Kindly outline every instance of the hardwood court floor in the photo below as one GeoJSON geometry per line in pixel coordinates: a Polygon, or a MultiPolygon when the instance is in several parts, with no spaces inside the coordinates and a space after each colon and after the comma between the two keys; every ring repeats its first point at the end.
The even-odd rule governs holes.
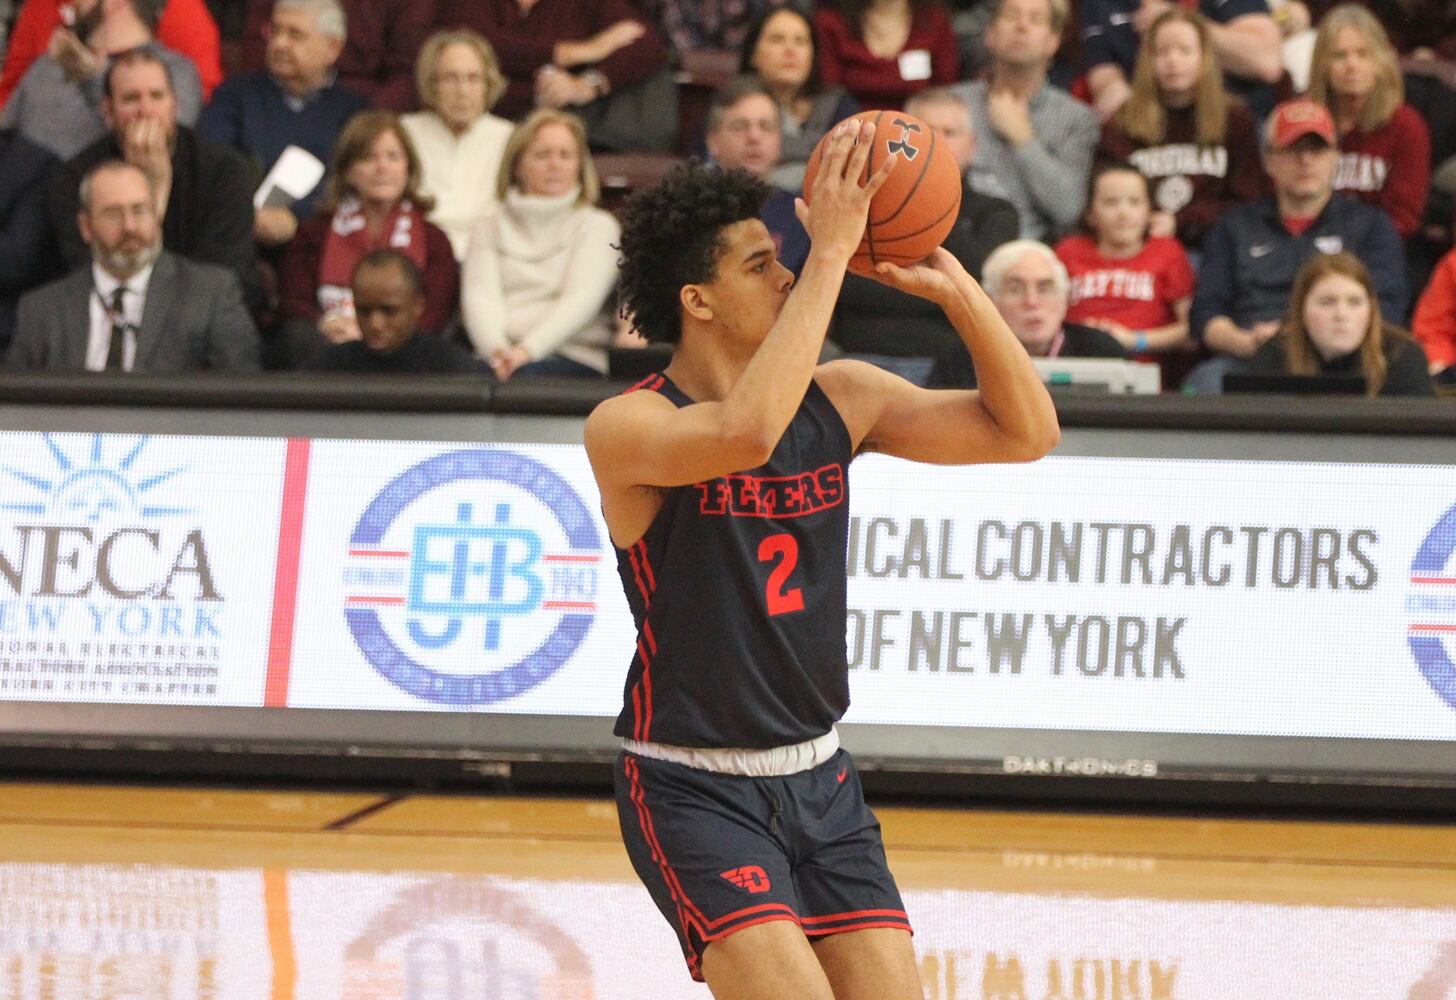
{"type": "MultiPolygon", "coordinates": [[[[709,996],[682,969],[672,938],[635,879],[618,843],[614,808],[608,800],[440,796],[0,784],[0,999],[379,1000],[458,997],[497,1000],[652,1000],[709,996]]],[[[915,925],[927,996],[933,1000],[1345,1000],[1456,1000],[1456,828],[1444,826],[1168,818],[894,807],[880,810],[890,854],[915,925]]]]}

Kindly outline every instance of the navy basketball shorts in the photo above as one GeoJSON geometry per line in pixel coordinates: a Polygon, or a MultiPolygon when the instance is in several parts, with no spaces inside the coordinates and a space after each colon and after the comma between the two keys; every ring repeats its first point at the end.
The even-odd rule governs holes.
{"type": "Polygon", "coordinates": [[[622,752],[615,763],[615,787],[620,825],[631,862],[658,907],[676,932],[693,979],[701,981],[701,957],[708,944],[744,928],[771,921],[793,921],[812,940],[842,932],[881,927],[911,930],[902,900],[886,862],[878,821],[863,799],[859,778],[850,755],[842,750],[819,767],[784,777],[747,777],[721,774],[622,752]]]}

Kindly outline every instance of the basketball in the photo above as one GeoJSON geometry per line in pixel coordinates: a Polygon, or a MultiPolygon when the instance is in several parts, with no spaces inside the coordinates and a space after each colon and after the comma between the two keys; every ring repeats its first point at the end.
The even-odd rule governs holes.
{"type": "MultiPolygon", "coordinates": [[[[865,234],[850,263],[866,269],[885,261],[904,266],[927,258],[946,239],[958,215],[963,188],[959,166],[950,152],[927,124],[914,116],[898,111],[865,111],[852,117],[875,124],[874,139],[861,184],[883,163],[885,157],[899,152],[900,160],[871,202],[865,234]]],[[[812,190],[822,154],[834,132],[831,128],[814,149],[806,167],[803,198],[812,204],[812,190]]]]}

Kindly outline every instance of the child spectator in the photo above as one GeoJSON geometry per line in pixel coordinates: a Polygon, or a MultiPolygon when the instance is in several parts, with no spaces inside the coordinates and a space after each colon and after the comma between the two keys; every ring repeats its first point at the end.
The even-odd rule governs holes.
{"type": "Polygon", "coordinates": [[[1211,225],[1229,206],[1258,199],[1267,190],[1254,122],[1245,106],[1226,92],[1205,19],[1195,12],[1175,7],[1154,20],[1138,56],[1129,99],[1103,129],[1099,151],[1105,157],[1129,162],[1149,180],[1153,209],[1150,232],[1154,236],[1176,236],[1188,249],[1197,249],[1211,225]]]}
{"type": "Polygon", "coordinates": [[[1175,238],[1147,236],[1151,211],[1148,180],[1127,163],[1105,162],[1094,168],[1090,182],[1085,234],[1069,236],[1058,244],[1055,251],[1067,268],[1071,282],[1067,321],[1097,328],[1111,335],[1137,359],[1158,361],[1187,347],[1190,342],[1187,318],[1195,279],[1187,255],[1175,238]]]}

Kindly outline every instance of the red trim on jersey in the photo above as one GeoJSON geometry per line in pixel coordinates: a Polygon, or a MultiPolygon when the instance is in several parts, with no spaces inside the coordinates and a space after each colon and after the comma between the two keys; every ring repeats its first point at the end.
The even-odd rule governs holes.
{"type": "Polygon", "coordinates": [[[637,738],[643,742],[650,740],[650,731],[652,716],[651,661],[640,638],[636,645],[643,664],[643,670],[639,683],[641,687],[643,696],[642,701],[643,714],[641,722],[641,736],[637,738]]]}
{"type": "Polygon", "coordinates": [[[905,930],[913,935],[913,930],[907,920],[902,922],[894,921],[871,921],[848,924],[825,928],[804,928],[804,933],[809,937],[822,937],[847,932],[878,928],[887,928],[905,930]]]}
{"type": "Polygon", "coordinates": [[[665,382],[665,378],[660,372],[647,376],[624,391],[623,395],[640,390],[656,390],[665,382]]]}
{"type": "Polygon", "coordinates": [[[643,569],[645,572],[651,593],[655,593],[657,585],[654,573],[651,566],[647,548],[644,540],[639,539],[638,544],[640,547],[640,558],[643,569]]]}
{"type": "Polygon", "coordinates": [[[634,685],[631,692],[633,707],[633,738],[637,740],[641,741],[641,725],[642,707],[640,690],[642,685],[639,679],[638,684],[634,685]]]}
{"type": "Polygon", "coordinates": [[[643,627],[643,634],[646,639],[648,648],[654,656],[658,650],[657,644],[649,621],[644,620],[643,627]]]}
{"type": "Polygon", "coordinates": [[[886,909],[872,910],[850,911],[842,913],[819,916],[808,916],[801,918],[805,924],[838,921],[852,918],[875,917],[897,917],[908,920],[907,912],[886,909]]]}
{"type": "Polygon", "coordinates": [[[650,593],[645,583],[637,555],[635,543],[628,551],[629,561],[632,567],[634,579],[644,603],[644,619],[646,611],[650,609],[650,593]]]}

